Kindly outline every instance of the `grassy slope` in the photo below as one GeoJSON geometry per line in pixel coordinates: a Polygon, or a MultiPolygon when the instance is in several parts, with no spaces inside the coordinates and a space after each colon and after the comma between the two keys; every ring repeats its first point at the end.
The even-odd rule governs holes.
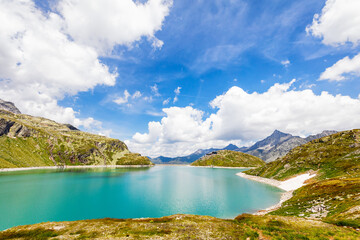
{"type": "Polygon", "coordinates": [[[47,119],[20,114],[16,115],[6,111],[0,110],[0,120],[15,122],[6,135],[0,136],[0,168],[24,167],[41,166],[68,165],[100,165],[104,164],[119,165],[147,165],[152,164],[149,159],[138,154],[130,153],[126,145],[117,139],[113,139],[102,136],[79,131],[70,130],[67,126],[47,119]],[[21,130],[26,132],[27,136],[21,136],[17,133],[21,130]]]}
{"type": "Polygon", "coordinates": [[[332,178],[334,179],[324,180],[310,184],[297,190],[292,198],[284,203],[280,209],[271,213],[274,215],[291,216],[306,217],[316,219],[321,219],[326,222],[338,225],[355,227],[360,228],[360,178],[347,178],[343,179],[339,178],[332,178]]]}
{"type": "Polygon", "coordinates": [[[271,213],[276,215],[308,217],[318,219],[339,225],[344,225],[356,227],[360,227],[360,130],[357,129],[338,133],[311,142],[298,147],[289,152],[286,156],[279,160],[269,163],[262,167],[246,171],[246,173],[259,176],[281,180],[309,171],[316,171],[318,176],[307,185],[295,191],[294,195],[291,199],[284,203],[280,209],[271,213]]]}
{"type": "Polygon", "coordinates": [[[250,170],[245,173],[268,178],[273,178],[279,180],[284,180],[298,174],[304,173],[310,170],[319,170],[317,178],[320,180],[339,176],[343,176],[347,177],[352,176],[360,177],[360,132],[359,128],[354,130],[346,131],[337,133],[320,139],[314,140],[308,143],[293,149],[284,157],[276,161],[267,164],[260,168],[250,170]]]}
{"type": "Polygon", "coordinates": [[[219,150],[216,154],[209,156],[205,156],[197,160],[190,165],[195,166],[212,166],[235,167],[256,167],[265,165],[264,161],[259,158],[252,156],[251,155],[239,152],[227,150],[219,150]]]}
{"type": "Polygon", "coordinates": [[[0,239],[109,239],[218,239],[326,239],[359,239],[360,233],[350,229],[346,229],[332,225],[316,221],[307,221],[296,218],[288,217],[264,216],[254,216],[245,214],[239,216],[234,220],[227,220],[204,216],[180,215],[151,219],[107,219],[87,220],[72,222],[46,223],[16,227],[0,233],[0,239]]]}

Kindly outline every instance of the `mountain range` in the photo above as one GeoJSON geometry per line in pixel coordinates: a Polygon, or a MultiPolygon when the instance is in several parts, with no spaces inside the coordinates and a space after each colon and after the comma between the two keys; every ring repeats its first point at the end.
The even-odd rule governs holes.
{"type": "MultiPolygon", "coordinates": [[[[324,131],[319,134],[313,135],[303,138],[275,130],[271,135],[249,147],[241,147],[231,144],[221,149],[216,148],[204,149],[200,149],[190,155],[179,157],[173,157],[173,158],[161,156],[156,158],[151,159],[153,163],[160,164],[168,163],[173,164],[188,164],[193,162],[202,157],[208,153],[223,150],[231,150],[246,153],[260,158],[266,162],[270,162],[284,156],[292,149],[313,140],[336,133],[336,131],[324,131]]],[[[15,136],[26,137],[34,135],[34,128],[33,124],[42,122],[37,128],[39,127],[47,132],[49,131],[49,125],[53,125],[60,129],[64,127],[72,132],[73,131],[80,131],[70,124],[57,124],[52,121],[21,114],[20,110],[11,102],[5,101],[0,99],[0,109],[6,110],[1,112],[0,136],[3,135],[11,135],[15,130],[9,131],[16,128],[15,136]],[[47,124],[42,123],[47,121],[47,124]]],[[[92,136],[90,133],[89,138],[92,136]]],[[[78,135],[83,133],[77,133],[78,135]]],[[[54,130],[52,127],[51,131],[54,130]]]]}
{"type": "Polygon", "coordinates": [[[336,131],[331,131],[327,130],[315,135],[311,135],[305,138],[304,138],[279,131],[280,130],[275,130],[272,134],[264,139],[257,142],[253,145],[249,147],[239,147],[233,144],[229,144],[229,145],[221,149],[215,148],[204,149],[200,149],[191,154],[186,156],[176,157],[167,157],[161,156],[151,159],[152,162],[158,164],[188,164],[193,162],[200,158],[208,153],[221,150],[230,150],[234,151],[243,152],[260,158],[266,162],[270,162],[276,160],[277,158],[285,156],[290,150],[296,147],[304,144],[313,140],[323,137],[336,133],[336,131]]]}

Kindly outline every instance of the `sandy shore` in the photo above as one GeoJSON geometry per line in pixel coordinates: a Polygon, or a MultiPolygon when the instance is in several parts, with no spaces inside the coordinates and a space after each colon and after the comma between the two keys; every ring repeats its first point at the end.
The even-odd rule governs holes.
{"type": "Polygon", "coordinates": [[[55,169],[53,170],[60,169],[77,169],[96,168],[136,168],[151,167],[155,165],[92,165],[86,166],[88,165],[84,165],[82,166],[48,166],[34,167],[14,168],[4,168],[0,169],[0,172],[4,172],[21,171],[34,170],[38,170],[55,169]]]}
{"type": "Polygon", "coordinates": [[[242,177],[243,178],[244,178],[267,184],[277,187],[279,187],[281,183],[281,181],[276,180],[272,179],[264,178],[256,176],[250,175],[248,175],[242,172],[240,172],[235,175],[242,177]]]}
{"type": "Polygon", "coordinates": [[[305,181],[317,175],[315,174],[311,174],[307,173],[299,175],[293,178],[289,179],[285,181],[281,181],[255,176],[245,174],[245,173],[240,172],[235,175],[237,175],[244,178],[260,182],[274,186],[286,191],[281,196],[279,203],[263,210],[260,210],[253,215],[264,215],[270,212],[278,209],[281,207],[282,203],[290,199],[293,195],[294,190],[295,190],[305,185],[305,181]]]}

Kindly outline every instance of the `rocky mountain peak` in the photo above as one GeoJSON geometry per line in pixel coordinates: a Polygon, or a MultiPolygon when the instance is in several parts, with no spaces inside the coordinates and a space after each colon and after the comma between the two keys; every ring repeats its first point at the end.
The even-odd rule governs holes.
{"type": "Polygon", "coordinates": [[[290,134],[284,133],[278,130],[275,130],[271,135],[260,141],[256,143],[247,150],[248,151],[254,150],[257,149],[267,149],[273,147],[278,144],[289,139],[289,138],[294,137],[290,134]]]}
{"type": "Polygon", "coordinates": [[[20,110],[14,105],[14,103],[0,99],[0,109],[4,110],[9,111],[16,114],[21,114],[20,110]]]}
{"type": "Polygon", "coordinates": [[[278,130],[276,130],[267,138],[273,138],[278,139],[282,137],[291,136],[291,134],[284,133],[278,130]]]}

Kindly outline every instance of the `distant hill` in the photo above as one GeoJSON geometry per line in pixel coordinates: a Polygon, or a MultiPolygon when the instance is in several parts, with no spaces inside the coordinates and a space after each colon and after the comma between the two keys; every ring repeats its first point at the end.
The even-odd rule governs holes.
{"type": "Polygon", "coordinates": [[[180,157],[166,157],[162,156],[154,158],[151,158],[152,162],[159,164],[169,163],[172,164],[187,164],[191,163],[200,158],[208,153],[215,151],[224,150],[231,150],[246,153],[260,158],[266,162],[270,162],[275,160],[286,155],[290,150],[296,147],[306,143],[312,140],[316,139],[336,133],[336,131],[323,131],[322,133],[315,135],[311,135],[306,138],[303,138],[275,130],[271,135],[264,139],[255,143],[255,144],[250,147],[237,147],[236,145],[230,144],[224,148],[218,149],[219,148],[201,149],[189,155],[180,157]]]}
{"type": "Polygon", "coordinates": [[[197,160],[190,165],[195,166],[211,166],[234,167],[257,167],[265,165],[264,161],[258,158],[251,155],[240,152],[233,151],[229,150],[220,150],[213,152],[209,153],[197,160]]]}
{"type": "Polygon", "coordinates": [[[0,115],[0,168],[32,167],[39,166],[89,165],[152,165],[151,161],[146,157],[130,152],[125,144],[119,140],[80,131],[71,125],[67,124],[61,124],[51,120],[13,112],[17,112],[15,108],[7,103],[5,106],[1,104],[0,115]]]}
{"type": "Polygon", "coordinates": [[[285,156],[275,161],[268,163],[264,166],[244,172],[247,174],[280,180],[284,180],[308,172],[317,172],[316,179],[311,179],[310,183],[294,192],[294,196],[289,200],[278,210],[271,213],[278,215],[307,217],[315,219],[321,219],[325,221],[339,225],[353,226],[359,228],[360,223],[360,129],[346,131],[337,133],[314,140],[293,149],[285,156]]]}

